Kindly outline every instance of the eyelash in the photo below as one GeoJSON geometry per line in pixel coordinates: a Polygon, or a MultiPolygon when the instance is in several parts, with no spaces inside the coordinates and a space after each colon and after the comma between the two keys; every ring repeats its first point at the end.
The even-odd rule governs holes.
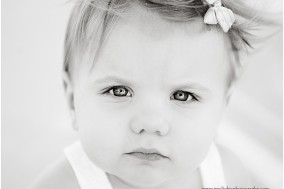
{"type": "MultiPolygon", "coordinates": [[[[192,93],[186,91],[178,90],[173,93],[170,98],[172,100],[176,100],[181,102],[186,103],[197,101],[199,101],[199,97],[196,95],[192,93]],[[180,100],[176,99],[176,98],[179,92],[179,94],[184,94],[186,98],[185,100],[180,100]],[[189,97],[191,97],[191,100],[188,100],[189,97]]],[[[130,92],[131,90],[124,86],[113,86],[108,88],[101,94],[111,95],[118,98],[121,97],[131,97],[133,96],[131,92],[130,92]],[[115,95],[115,90],[120,90],[120,92],[123,92],[123,89],[126,94],[124,95],[118,96],[120,95],[115,95]]]]}
{"type": "Polygon", "coordinates": [[[122,86],[113,86],[108,88],[101,94],[111,95],[115,97],[132,97],[132,94],[128,91],[132,91],[126,88],[128,87],[122,86]],[[125,91],[127,93],[124,95],[120,95],[122,96],[116,95],[114,94],[116,93],[115,90],[120,90],[120,91],[118,92],[123,92],[121,89],[125,91]]]}
{"type": "Polygon", "coordinates": [[[178,90],[179,91],[175,91],[171,96],[170,99],[172,100],[176,100],[184,103],[188,103],[196,101],[199,101],[199,97],[196,95],[192,93],[186,91],[178,90]],[[176,99],[176,98],[178,94],[179,92],[180,94],[183,93],[185,95],[186,99],[184,100],[180,100],[176,99]],[[191,96],[191,100],[188,100],[188,98],[190,98],[191,96]]]}

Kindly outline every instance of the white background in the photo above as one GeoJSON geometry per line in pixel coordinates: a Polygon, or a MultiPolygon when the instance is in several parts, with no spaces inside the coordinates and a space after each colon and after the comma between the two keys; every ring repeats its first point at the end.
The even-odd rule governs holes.
{"type": "MultiPolygon", "coordinates": [[[[69,144],[77,138],[76,134],[71,128],[63,92],[61,76],[64,34],[71,6],[67,1],[59,0],[28,0],[24,1],[16,0],[11,1],[3,0],[2,5],[2,185],[3,189],[13,189],[26,188],[39,173],[51,162],[61,156],[63,147],[69,144]]],[[[278,189],[282,188],[282,47],[282,32],[269,41],[265,47],[254,54],[249,60],[249,65],[238,85],[233,97],[220,132],[219,140],[229,146],[244,162],[252,174],[252,178],[256,187],[266,187],[278,189]]],[[[282,0],[276,2],[273,6],[277,11],[282,10],[282,0]]]]}

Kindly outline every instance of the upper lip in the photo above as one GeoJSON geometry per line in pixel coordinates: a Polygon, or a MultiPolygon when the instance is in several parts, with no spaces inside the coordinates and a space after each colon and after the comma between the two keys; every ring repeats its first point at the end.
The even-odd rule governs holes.
{"type": "Polygon", "coordinates": [[[157,150],[153,148],[149,149],[143,148],[138,148],[136,149],[131,152],[127,153],[128,154],[136,153],[151,154],[155,154],[165,157],[163,158],[168,158],[168,157],[164,155],[160,152],[157,150]]]}

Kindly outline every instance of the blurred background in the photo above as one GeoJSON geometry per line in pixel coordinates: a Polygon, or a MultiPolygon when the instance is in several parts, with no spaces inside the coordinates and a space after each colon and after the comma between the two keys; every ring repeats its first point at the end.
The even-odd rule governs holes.
{"type": "MultiPolygon", "coordinates": [[[[29,0],[25,1],[17,0],[12,1],[2,0],[2,7],[2,121],[2,189],[11,189],[27,188],[36,176],[49,164],[62,155],[62,149],[77,139],[76,133],[72,130],[62,87],[61,74],[64,35],[68,18],[72,5],[62,0],[29,0]]],[[[253,54],[247,61],[249,63],[233,95],[219,133],[218,141],[229,147],[245,164],[251,173],[254,186],[259,187],[266,187],[272,189],[282,189],[282,144],[283,137],[282,124],[282,91],[283,84],[282,73],[283,39],[282,32],[272,37],[264,47],[253,54]]],[[[270,6],[269,10],[277,12],[282,11],[282,0],[265,0],[270,6]]]]}

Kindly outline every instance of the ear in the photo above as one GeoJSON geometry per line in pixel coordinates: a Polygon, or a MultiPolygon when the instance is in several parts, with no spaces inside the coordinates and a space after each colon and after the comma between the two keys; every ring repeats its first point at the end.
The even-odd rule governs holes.
{"type": "Polygon", "coordinates": [[[70,74],[63,70],[62,75],[64,87],[65,97],[66,98],[69,111],[72,121],[72,126],[74,130],[78,131],[78,127],[76,123],[76,118],[74,102],[74,94],[73,85],[71,81],[70,74]]]}

